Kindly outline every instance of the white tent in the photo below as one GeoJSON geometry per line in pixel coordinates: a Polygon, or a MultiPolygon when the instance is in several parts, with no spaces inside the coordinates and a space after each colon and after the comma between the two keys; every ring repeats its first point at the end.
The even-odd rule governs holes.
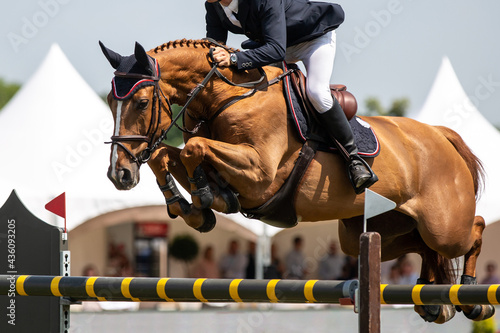
{"type": "Polygon", "coordinates": [[[448,58],[445,57],[424,105],[420,111],[414,118],[427,124],[447,126],[459,133],[467,144],[482,162],[486,173],[485,187],[477,207],[476,214],[484,217],[487,225],[500,220],[500,174],[497,169],[500,164],[500,156],[495,150],[500,144],[500,132],[489,123],[481,114],[472,102],[473,101],[477,104],[484,98],[487,87],[475,91],[476,96],[467,96],[456,75],[448,58]]]}
{"type": "MultiPolygon", "coordinates": [[[[104,144],[113,132],[113,119],[108,107],[88,85],[70,63],[58,45],[53,45],[46,57],[35,73],[0,113],[0,151],[3,157],[0,167],[0,206],[7,199],[13,188],[30,211],[43,220],[62,227],[62,220],[44,209],[45,204],[61,193],[66,192],[68,230],[71,230],[85,221],[105,213],[132,207],[165,204],[163,197],[157,186],[153,173],[146,165],[141,168],[141,180],[138,186],[129,191],[118,191],[106,177],[109,162],[110,146],[104,144]]],[[[273,235],[281,229],[264,226],[263,222],[246,220],[241,214],[228,216],[256,235],[273,235]]]]}

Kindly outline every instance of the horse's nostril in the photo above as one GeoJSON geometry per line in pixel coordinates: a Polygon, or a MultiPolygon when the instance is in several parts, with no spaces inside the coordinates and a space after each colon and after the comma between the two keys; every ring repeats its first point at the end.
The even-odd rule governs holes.
{"type": "Polygon", "coordinates": [[[133,168],[133,165],[131,169],[122,167],[115,169],[110,167],[108,170],[108,177],[112,182],[118,190],[128,190],[136,186],[139,180],[139,176],[138,171],[133,168]]]}
{"type": "Polygon", "coordinates": [[[132,175],[131,171],[127,169],[119,169],[117,173],[118,179],[122,184],[129,184],[133,182],[132,175]]]}

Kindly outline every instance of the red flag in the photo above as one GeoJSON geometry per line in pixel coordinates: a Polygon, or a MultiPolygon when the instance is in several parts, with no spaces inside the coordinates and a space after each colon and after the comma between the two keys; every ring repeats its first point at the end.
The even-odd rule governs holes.
{"type": "Polygon", "coordinates": [[[55,198],[51,201],[45,205],[45,208],[51,212],[61,217],[66,218],[66,209],[65,196],[65,192],[63,192],[63,193],[55,198]]]}

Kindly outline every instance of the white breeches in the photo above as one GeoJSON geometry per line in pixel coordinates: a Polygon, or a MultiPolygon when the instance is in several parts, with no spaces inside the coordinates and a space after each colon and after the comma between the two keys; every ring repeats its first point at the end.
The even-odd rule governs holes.
{"type": "Polygon", "coordinates": [[[302,60],[307,72],[307,86],[306,88],[308,96],[315,109],[320,113],[326,112],[333,107],[333,99],[330,90],[330,80],[334,64],[336,49],[336,35],[335,31],[330,31],[322,36],[310,41],[304,42],[290,47],[286,49],[285,61],[288,63],[295,63],[302,60]]]}

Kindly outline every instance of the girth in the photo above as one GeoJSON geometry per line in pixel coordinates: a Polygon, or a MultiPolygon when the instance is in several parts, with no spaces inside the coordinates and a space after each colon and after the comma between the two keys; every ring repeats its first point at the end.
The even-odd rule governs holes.
{"type": "Polygon", "coordinates": [[[303,177],[316,153],[317,147],[317,143],[313,141],[308,141],[303,145],[296,162],[289,176],[285,182],[275,195],[268,201],[259,207],[250,209],[241,209],[242,214],[249,218],[258,219],[270,225],[281,228],[290,228],[296,226],[298,221],[295,209],[295,198],[298,187],[303,177]]]}

